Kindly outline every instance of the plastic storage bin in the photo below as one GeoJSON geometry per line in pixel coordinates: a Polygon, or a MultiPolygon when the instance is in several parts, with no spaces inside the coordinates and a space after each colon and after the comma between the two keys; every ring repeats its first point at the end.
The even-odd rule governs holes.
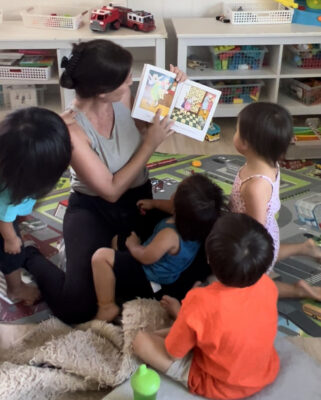
{"type": "Polygon", "coordinates": [[[286,82],[285,86],[290,96],[306,105],[313,105],[321,103],[321,79],[309,78],[304,79],[299,80],[295,79],[291,79],[286,82]]]}
{"type": "Polygon", "coordinates": [[[25,107],[38,106],[44,106],[44,93],[47,85],[3,85],[3,90],[4,108],[12,110],[25,107]]]}
{"type": "Polygon", "coordinates": [[[234,80],[230,81],[223,82],[211,81],[206,83],[210,86],[222,92],[221,97],[220,95],[219,103],[228,104],[239,104],[250,103],[258,101],[260,96],[261,89],[264,85],[264,82],[260,80],[258,81],[239,80],[235,81],[234,80]]]}
{"type": "Polygon", "coordinates": [[[321,44],[305,44],[303,45],[296,45],[286,46],[285,49],[286,60],[292,65],[298,68],[306,68],[304,69],[313,68],[321,68],[321,44]]]}
{"type": "Polygon", "coordinates": [[[268,49],[263,46],[257,46],[248,45],[244,46],[211,46],[210,49],[212,55],[213,65],[214,70],[236,70],[240,69],[242,70],[253,69],[257,70],[262,68],[264,57],[268,49]]]}
{"type": "Polygon", "coordinates": [[[287,8],[273,0],[266,0],[250,1],[244,0],[242,1],[228,1],[223,3],[223,15],[230,20],[232,24],[268,24],[291,23],[293,16],[293,8],[287,8]]]}
{"type": "Polygon", "coordinates": [[[52,66],[46,67],[31,67],[9,66],[0,66],[0,79],[8,79],[13,80],[11,79],[24,80],[47,80],[51,78],[52,66]]]}
{"type": "Polygon", "coordinates": [[[60,7],[53,6],[51,7],[31,7],[25,10],[20,13],[22,17],[23,23],[26,27],[38,28],[59,29],[64,29],[73,30],[78,29],[81,25],[83,21],[84,15],[89,11],[80,8],[60,7]]]}

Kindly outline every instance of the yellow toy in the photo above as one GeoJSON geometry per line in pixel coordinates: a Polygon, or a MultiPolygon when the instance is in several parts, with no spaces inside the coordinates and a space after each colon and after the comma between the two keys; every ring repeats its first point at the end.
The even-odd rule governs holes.
{"type": "Polygon", "coordinates": [[[192,162],[192,166],[196,167],[200,167],[202,164],[200,160],[193,160],[192,162]]]}
{"type": "Polygon", "coordinates": [[[296,1],[290,0],[274,0],[277,2],[281,4],[286,7],[298,8],[298,4],[296,3],[294,2],[296,1]]]}

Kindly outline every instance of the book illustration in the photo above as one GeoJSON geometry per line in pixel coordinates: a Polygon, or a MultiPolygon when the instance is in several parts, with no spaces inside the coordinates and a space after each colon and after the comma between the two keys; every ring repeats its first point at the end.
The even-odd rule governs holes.
{"type": "Polygon", "coordinates": [[[140,107],[151,112],[156,113],[157,109],[161,109],[161,115],[165,116],[169,113],[170,106],[173,100],[177,85],[174,77],[169,76],[165,74],[151,69],[148,74],[145,89],[141,100],[140,107]]]}
{"type": "Polygon", "coordinates": [[[213,117],[214,112],[218,103],[221,92],[215,89],[190,80],[177,83],[175,74],[171,72],[151,65],[145,64],[137,92],[132,112],[133,118],[137,118],[148,122],[152,121],[157,110],[160,110],[162,118],[169,114],[170,119],[174,120],[173,130],[177,132],[198,140],[203,141],[213,117]]]}
{"type": "Polygon", "coordinates": [[[214,103],[215,95],[208,92],[207,91],[191,85],[184,85],[176,102],[174,106],[173,110],[171,114],[171,119],[199,130],[202,130],[204,127],[210,111],[214,103]]]}

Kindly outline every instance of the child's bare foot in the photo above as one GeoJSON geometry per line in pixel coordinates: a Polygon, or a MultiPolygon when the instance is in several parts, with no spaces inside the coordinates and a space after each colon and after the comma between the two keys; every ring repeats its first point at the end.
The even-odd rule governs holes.
{"type": "Polygon", "coordinates": [[[311,238],[307,240],[302,244],[303,246],[303,254],[304,254],[311,257],[315,259],[319,262],[321,262],[321,247],[317,245],[317,243],[311,238]]]}
{"type": "Polygon", "coordinates": [[[115,303],[111,302],[103,305],[99,305],[97,313],[95,318],[99,320],[102,320],[108,322],[112,322],[118,315],[120,311],[120,309],[115,303]]]}
{"type": "Polygon", "coordinates": [[[181,305],[179,301],[175,298],[170,296],[164,295],[160,301],[161,304],[164,309],[165,307],[165,309],[172,318],[176,319],[178,313],[181,307],[181,305]]]}
{"type": "Polygon", "coordinates": [[[28,284],[25,283],[21,281],[21,283],[17,286],[13,288],[8,288],[7,293],[8,297],[13,301],[18,302],[22,302],[26,305],[28,306],[32,305],[37,302],[40,298],[40,293],[39,289],[35,286],[28,284]]]}
{"type": "Polygon", "coordinates": [[[303,280],[299,280],[295,285],[297,287],[298,291],[299,297],[304,298],[309,298],[314,300],[321,301],[321,287],[313,286],[311,286],[303,280]]]}

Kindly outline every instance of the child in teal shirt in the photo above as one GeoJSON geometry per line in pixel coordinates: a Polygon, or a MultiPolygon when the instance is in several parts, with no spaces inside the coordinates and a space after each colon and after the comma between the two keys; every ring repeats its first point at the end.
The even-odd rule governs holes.
{"type": "Polygon", "coordinates": [[[17,220],[17,216],[24,216],[31,213],[37,199],[50,191],[69,164],[71,156],[71,145],[68,130],[62,119],[52,111],[34,107],[30,107],[13,112],[7,116],[0,124],[0,269],[4,274],[7,286],[7,296],[14,301],[22,301],[27,305],[33,304],[39,297],[40,293],[36,287],[25,284],[21,279],[21,272],[25,259],[24,247],[20,235],[17,220]]]}

